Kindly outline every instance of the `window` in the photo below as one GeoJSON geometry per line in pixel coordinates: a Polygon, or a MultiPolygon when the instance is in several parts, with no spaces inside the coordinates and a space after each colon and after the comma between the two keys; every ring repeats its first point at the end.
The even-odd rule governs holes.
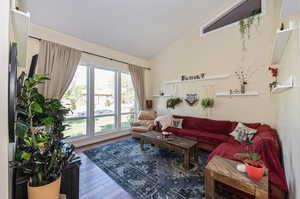
{"type": "Polygon", "coordinates": [[[67,124],[72,128],[69,128],[64,132],[65,136],[75,137],[76,136],[82,136],[86,134],[87,120],[87,68],[84,66],[79,65],[76,71],[73,79],[68,89],[64,95],[62,99],[62,102],[64,105],[72,110],[67,117],[67,121],[64,123],[67,124]]]}
{"type": "Polygon", "coordinates": [[[131,77],[129,74],[125,73],[121,73],[121,127],[126,128],[126,127],[129,128],[130,126],[130,122],[133,122],[136,112],[135,94],[132,82],[131,77]]]}
{"type": "Polygon", "coordinates": [[[91,65],[85,66],[79,65],[72,81],[62,100],[63,104],[70,108],[72,111],[67,117],[65,123],[71,126],[64,132],[66,136],[74,137],[83,136],[92,136],[109,132],[113,132],[122,129],[130,127],[130,124],[134,119],[136,115],[137,106],[136,108],[135,94],[130,74],[118,71],[91,65]]]}

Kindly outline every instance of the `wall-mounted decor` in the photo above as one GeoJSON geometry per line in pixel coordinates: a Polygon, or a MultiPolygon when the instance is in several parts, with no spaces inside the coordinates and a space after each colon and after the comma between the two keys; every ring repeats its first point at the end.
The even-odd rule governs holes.
{"type": "Polygon", "coordinates": [[[203,81],[207,80],[222,79],[230,77],[230,74],[216,75],[211,75],[209,76],[205,74],[204,73],[204,77],[202,78],[200,73],[199,79],[197,79],[197,77],[193,79],[194,78],[189,79],[189,76],[185,76],[186,78],[186,80],[182,80],[183,77],[182,76],[180,80],[178,80],[164,81],[164,84],[175,84],[188,82],[193,81],[203,81]]]}
{"type": "Polygon", "coordinates": [[[272,74],[273,75],[271,76],[275,78],[273,82],[269,83],[270,93],[272,90],[272,89],[276,87],[278,82],[278,78],[277,80],[278,74],[278,68],[273,67],[269,67],[268,70],[271,71],[272,74]]]}
{"type": "Polygon", "coordinates": [[[199,101],[198,94],[187,94],[185,100],[190,106],[196,105],[194,104],[197,103],[199,101]]]}
{"type": "Polygon", "coordinates": [[[175,109],[175,106],[181,103],[182,103],[182,99],[177,97],[178,98],[172,98],[168,99],[166,103],[166,107],[169,108],[175,109]]]}
{"type": "Polygon", "coordinates": [[[204,109],[211,108],[214,106],[214,99],[212,98],[206,97],[208,98],[204,98],[201,100],[201,104],[204,109]]]}
{"type": "Polygon", "coordinates": [[[198,80],[205,79],[205,75],[207,74],[204,73],[200,73],[200,74],[188,76],[186,75],[182,75],[181,77],[181,81],[196,80],[198,80]]]}
{"type": "Polygon", "coordinates": [[[229,97],[244,96],[257,96],[260,94],[256,91],[248,91],[243,94],[239,92],[241,91],[237,89],[234,90],[230,89],[230,90],[226,92],[222,92],[216,93],[216,96],[219,97],[229,97]]]}

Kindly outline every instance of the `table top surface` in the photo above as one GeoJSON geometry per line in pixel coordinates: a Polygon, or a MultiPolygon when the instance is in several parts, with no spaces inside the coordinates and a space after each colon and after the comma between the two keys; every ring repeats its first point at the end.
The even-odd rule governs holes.
{"type": "Polygon", "coordinates": [[[148,138],[149,141],[149,139],[154,140],[158,142],[162,142],[176,146],[183,148],[189,149],[190,148],[194,147],[198,142],[196,141],[184,138],[173,135],[171,135],[167,138],[163,138],[162,135],[162,133],[155,131],[151,131],[149,132],[140,134],[140,137],[146,139],[148,138]]]}
{"type": "Polygon", "coordinates": [[[266,190],[268,190],[268,176],[264,176],[261,180],[257,181],[249,178],[246,173],[243,173],[237,170],[236,167],[237,164],[241,164],[239,162],[227,159],[217,156],[215,156],[212,160],[211,159],[205,168],[215,173],[219,174],[223,177],[226,177],[239,182],[242,183],[247,186],[254,187],[266,190]]]}

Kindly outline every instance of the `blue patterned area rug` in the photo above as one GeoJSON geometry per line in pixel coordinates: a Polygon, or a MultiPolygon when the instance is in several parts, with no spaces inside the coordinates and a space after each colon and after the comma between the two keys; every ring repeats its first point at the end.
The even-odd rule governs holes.
{"type": "Polygon", "coordinates": [[[192,162],[192,169],[188,171],[183,168],[182,161],[182,157],[179,153],[173,152],[167,149],[155,147],[145,143],[145,151],[141,152],[139,141],[131,138],[100,146],[84,152],[93,162],[113,179],[123,188],[135,198],[138,199],[202,199],[204,188],[203,169],[209,153],[204,151],[199,151],[199,163],[192,162]]]}

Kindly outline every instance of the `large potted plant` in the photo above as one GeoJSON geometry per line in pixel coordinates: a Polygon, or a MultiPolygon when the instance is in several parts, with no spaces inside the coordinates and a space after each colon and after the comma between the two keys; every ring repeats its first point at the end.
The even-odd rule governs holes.
{"type": "Polygon", "coordinates": [[[66,127],[63,123],[64,117],[70,110],[66,108],[56,99],[45,99],[38,91],[37,86],[47,79],[47,77],[43,75],[34,75],[33,77],[25,80],[18,97],[17,108],[16,133],[17,137],[17,144],[15,160],[11,162],[11,165],[21,171],[28,176],[28,199],[58,199],[59,197],[61,174],[62,170],[67,166],[74,156],[73,152],[74,148],[73,146],[68,144],[63,141],[64,137],[62,132],[66,127]]]}

